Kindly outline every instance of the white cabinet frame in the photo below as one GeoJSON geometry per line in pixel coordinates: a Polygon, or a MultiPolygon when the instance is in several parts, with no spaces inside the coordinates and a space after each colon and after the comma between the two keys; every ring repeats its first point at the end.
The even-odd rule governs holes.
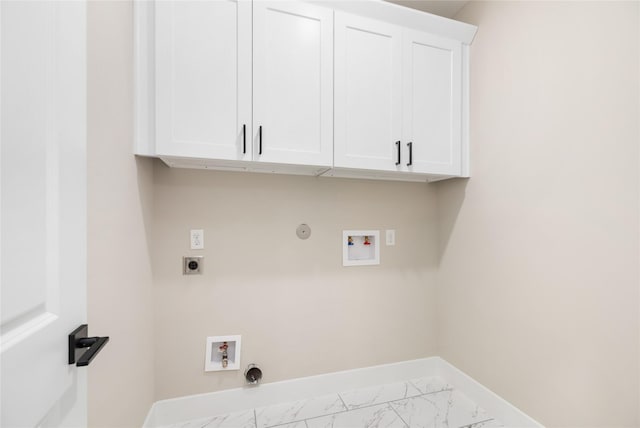
{"type": "MultiPolygon", "coordinates": [[[[411,181],[431,181],[457,176],[465,177],[469,175],[468,98],[469,94],[468,59],[469,48],[478,27],[381,1],[314,0],[291,2],[277,2],[258,0],[238,0],[238,7],[248,11],[248,31],[238,35],[238,40],[253,40],[250,55],[241,55],[248,61],[246,66],[237,68],[249,74],[238,78],[249,83],[238,89],[239,98],[250,99],[249,104],[243,102],[236,130],[235,152],[228,156],[211,157],[196,150],[175,152],[171,155],[159,154],[157,134],[156,88],[157,84],[155,48],[157,32],[155,26],[157,1],[149,0],[134,0],[134,29],[135,125],[134,154],[144,156],[159,157],[170,166],[229,170],[411,181]],[[298,149],[287,144],[293,134],[304,134],[304,128],[297,129],[279,141],[280,148],[268,154],[264,145],[265,156],[261,157],[256,153],[260,118],[265,109],[274,107],[256,105],[255,96],[264,89],[258,88],[260,78],[252,74],[261,59],[256,57],[255,7],[262,8],[270,4],[277,8],[301,7],[301,16],[308,14],[304,9],[321,8],[338,17],[332,23],[335,27],[335,40],[331,43],[323,39],[321,48],[323,56],[327,56],[326,49],[332,49],[331,60],[322,61],[321,123],[319,127],[321,150],[298,149]],[[339,141],[348,138],[348,121],[338,102],[340,87],[344,87],[344,53],[338,47],[343,36],[339,17],[343,14],[355,15],[353,22],[375,20],[388,28],[401,28],[400,48],[395,47],[392,62],[400,64],[393,80],[394,91],[389,103],[392,107],[389,136],[386,151],[363,157],[368,159],[365,166],[353,160],[359,156],[351,156],[339,146],[339,141]],[[407,117],[407,78],[402,63],[406,62],[406,35],[413,32],[426,33],[442,40],[448,39],[460,48],[453,55],[459,55],[461,71],[460,91],[459,104],[451,108],[456,111],[453,123],[460,123],[459,134],[452,137],[459,146],[452,155],[456,162],[438,162],[420,165],[420,156],[416,156],[417,162],[411,167],[406,166],[408,155],[407,143],[413,139],[407,117]],[[390,167],[378,165],[376,157],[395,160],[397,153],[394,141],[401,141],[401,164],[390,167]],[[242,144],[241,125],[246,121],[247,148],[243,156],[234,156],[242,144]],[[327,141],[331,142],[331,157],[326,154],[327,141]],[[328,75],[335,76],[335,81],[329,83],[328,75]]],[[[264,129],[265,146],[273,129],[264,129]]],[[[327,18],[321,17],[321,27],[325,27],[327,18]]],[[[310,134],[317,138],[317,129],[310,134]]],[[[416,142],[415,149],[423,153],[416,142]]],[[[229,2],[237,0],[212,0],[229,2]]]]}
{"type": "Polygon", "coordinates": [[[253,5],[253,161],[300,165],[332,166],[333,156],[333,9],[298,1],[256,1],[253,5]]]}

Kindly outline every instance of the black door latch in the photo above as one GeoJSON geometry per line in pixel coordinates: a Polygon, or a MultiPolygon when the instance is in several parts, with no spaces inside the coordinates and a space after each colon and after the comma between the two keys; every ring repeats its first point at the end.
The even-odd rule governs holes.
{"type": "Polygon", "coordinates": [[[69,357],[69,364],[76,364],[76,366],[87,366],[102,349],[109,340],[109,337],[88,337],[88,324],[83,324],[68,335],[69,357]]]}

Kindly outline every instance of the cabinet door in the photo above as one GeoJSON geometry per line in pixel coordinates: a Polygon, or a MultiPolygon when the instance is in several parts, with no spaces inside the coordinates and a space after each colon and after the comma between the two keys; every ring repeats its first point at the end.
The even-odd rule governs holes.
{"type": "Polygon", "coordinates": [[[255,1],[253,5],[254,19],[254,53],[253,57],[254,87],[254,161],[307,165],[331,166],[333,151],[333,10],[324,7],[295,1],[255,1]]]}
{"type": "Polygon", "coordinates": [[[401,106],[402,28],[393,25],[336,11],[335,70],[335,151],[334,163],[336,167],[373,169],[378,170],[399,170],[397,144],[401,137],[401,106]]]}
{"type": "Polygon", "coordinates": [[[251,159],[251,2],[244,0],[168,0],[156,2],[155,28],[156,48],[156,150],[158,155],[220,159],[251,159]],[[246,132],[246,146],[244,142],[244,132],[246,132]]]}
{"type": "Polygon", "coordinates": [[[426,173],[449,175],[461,175],[461,132],[462,48],[460,42],[440,38],[427,34],[405,29],[403,68],[404,72],[403,119],[403,144],[407,161],[402,164],[408,171],[426,173]],[[411,165],[408,165],[409,153],[408,143],[411,143],[411,165]]]}

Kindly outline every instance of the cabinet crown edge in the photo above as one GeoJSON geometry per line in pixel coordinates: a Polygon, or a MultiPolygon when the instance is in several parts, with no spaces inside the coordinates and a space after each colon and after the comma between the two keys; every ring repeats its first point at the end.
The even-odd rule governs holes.
{"type": "Polygon", "coordinates": [[[412,29],[455,40],[467,45],[471,44],[477,31],[477,26],[393,3],[383,0],[308,0],[309,3],[314,3],[340,11],[347,12],[412,29]]]}

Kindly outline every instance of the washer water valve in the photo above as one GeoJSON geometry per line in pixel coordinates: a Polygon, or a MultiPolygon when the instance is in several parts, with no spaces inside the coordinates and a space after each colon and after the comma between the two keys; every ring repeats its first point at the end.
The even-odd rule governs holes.
{"type": "Polygon", "coordinates": [[[226,341],[222,343],[224,344],[220,346],[219,345],[218,352],[222,354],[222,367],[227,369],[228,365],[228,354],[227,350],[229,346],[228,345],[226,341]]]}
{"type": "Polygon", "coordinates": [[[260,368],[255,364],[249,364],[249,365],[245,371],[244,375],[246,380],[248,384],[254,385],[258,384],[262,377],[262,372],[260,368]]]}

